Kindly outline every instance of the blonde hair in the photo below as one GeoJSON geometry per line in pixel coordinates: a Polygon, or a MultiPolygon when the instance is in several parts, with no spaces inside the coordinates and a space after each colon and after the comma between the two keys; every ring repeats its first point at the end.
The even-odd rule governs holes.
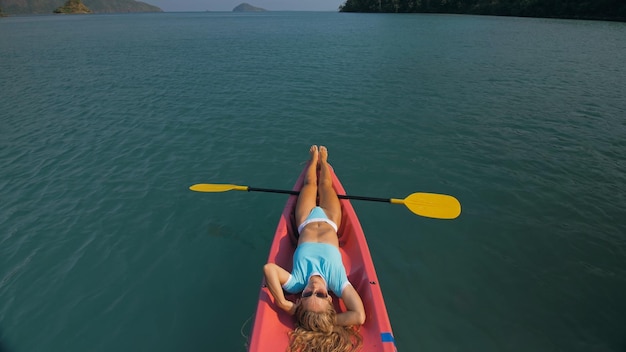
{"type": "Polygon", "coordinates": [[[339,326],[335,326],[335,322],[336,312],[332,304],[328,304],[328,308],[321,312],[306,311],[301,304],[298,306],[295,313],[296,319],[296,329],[289,334],[290,342],[288,351],[293,352],[352,352],[360,350],[362,343],[362,338],[359,333],[357,327],[353,326],[347,327],[339,326]]]}

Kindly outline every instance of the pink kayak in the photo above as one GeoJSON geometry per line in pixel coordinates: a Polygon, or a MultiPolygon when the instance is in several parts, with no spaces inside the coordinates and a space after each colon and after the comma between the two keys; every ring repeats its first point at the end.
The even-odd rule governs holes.
{"type": "MultiPolygon", "coordinates": [[[[384,301],[366,239],[356,214],[349,200],[340,198],[342,209],[342,219],[339,231],[340,250],[349,280],[358,292],[363,301],[367,319],[360,329],[363,340],[362,352],[379,351],[397,351],[390,323],[384,301]]],[[[294,329],[295,319],[276,306],[270,293],[263,282],[259,296],[255,318],[249,342],[249,352],[286,351],[288,344],[288,333],[294,329]]],[[[268,262],[273,262],[289,271],[292,269],[292,259],[297,243],[295,235],[294,213],[297,199],[297,195],[290,195],[279,221],[270,250],[268,262]]],[[[346,194],[344,189],[331,167],[333,186],[338,194],[346,194]]],[[[305,172],[303,171],[292,190],[297,191],[301,189],[305,172]]],[[[334,298],[335,308],[339,311],[346,311],[342,301],[334,298]]],[[[289,294],[287,298],[293,301],[298,297],[289,294]]]]}

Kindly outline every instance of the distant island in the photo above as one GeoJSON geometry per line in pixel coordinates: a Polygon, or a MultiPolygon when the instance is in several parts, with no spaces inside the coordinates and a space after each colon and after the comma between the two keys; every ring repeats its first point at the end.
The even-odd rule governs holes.
{"type": "Polygon", "coordinates": [[[563,0],[557,1],[535,0],[346,0],[344,4],[340,6],[339,11],[344,12],[395,13],[440,13],[530,17],[580,19],[603,20],[626,21],[626,6],[623,0],[563,0]]]}
{"type": "MultiPolygon", "coordinates": [[[[0,6],[6,15],[52,14],[56,10],[67,6],[66,0],[0,0],[0,6]]],[[[93,13],[117,13],[140,12],[163,12],[160,8],[140,1],[130,0],[82,0],[83,5],[93,13]]]]}
{"type": "Polygon", "coordinates": [[[232,11],[235,12],[261,12],[266,11],[265,9],[253,6],[247,3],[241,3],[241,4],[235,7],[232,11]]]}
{"type": "Polygon", "coordinates": [[[61,14],[87,14],[93,12],[83,4],[81,0],[67,0],[64,6],[58,8],[54,10],[54,13],[61,14]]]}

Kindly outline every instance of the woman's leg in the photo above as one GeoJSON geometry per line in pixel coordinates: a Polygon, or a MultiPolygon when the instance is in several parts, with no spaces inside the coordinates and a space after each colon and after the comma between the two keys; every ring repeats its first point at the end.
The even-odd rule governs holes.
{"type": "Polygon", "coordinates": [[[336,223],[339,228],[341,219],[341,205],[332,184],[331,174],[327,160],[328,156],[327,147],[321,146],[319,150],[320,168],[319,193],[320,205],[324,210],[329,219],[336,223]]]}
{"type": "Polygon", "coordinates": [[[319,156],[318,146],[314,145],[310,147],[310,154],[311,156],[309,165],[305,177],[303,186],[300,192],[296,206],[295,216],[296,226],[298,226],[303,223],[312,210],[316,206],[317,194],[317,168],[319,156]]]}

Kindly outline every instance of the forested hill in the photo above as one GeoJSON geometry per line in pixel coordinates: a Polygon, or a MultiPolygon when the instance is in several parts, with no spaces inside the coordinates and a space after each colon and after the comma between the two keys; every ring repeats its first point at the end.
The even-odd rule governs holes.
{"type": "Polygon", "coordinates": [[[388,12],[411,13],[444,13],[534,17],[570,18],[581,19],[596,19],[626,21],[626,1],[622,0],[347,0],[339,9],[343,12],[388,12]]]}
{"type": "MultiPolygon", "coordinates": [[[[23,14],[52,14],[55,9],[63,6],[66,0],[0,0],[0,6],[6,15],[23,14]]],[[[140,1],[128,0],[82,0],[82,3],[95,13],[108,13],[131,12],[162,12],[160,8],[140,1]]]]}

